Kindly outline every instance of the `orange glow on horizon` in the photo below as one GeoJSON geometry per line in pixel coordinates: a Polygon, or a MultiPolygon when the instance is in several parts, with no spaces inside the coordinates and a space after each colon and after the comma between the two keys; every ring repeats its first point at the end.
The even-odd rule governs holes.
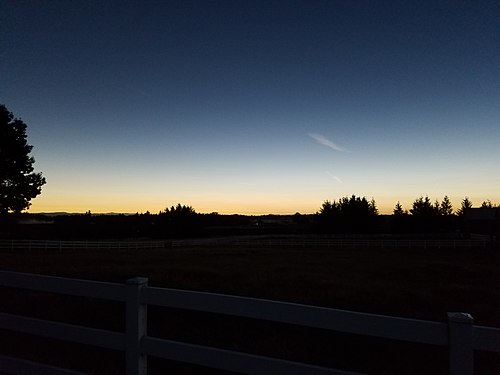
{"type": "MultiPolygon", "coordinates": [[[[150,197],[138,199],[113,198],[107,197],[84,197],[77,199],[66,197],[57,198],[42,195],[32,201],[32,205],[27,212],[32,213],[47,213],[54,212],[83,213],[89,210],[93,213],[143,213],[147,211],[156,213],[179,203],[191,206],[199,213],[209,213],[216,212],[220,214],[263,215],[269,214],[292,215],[296,213],[305,214],[313,214],[317,212],[325,200],[334,200],[329,198],[293,200],[295,199],[283,199],[279,201],[267,198],[259,199],[255,197],[241,200],[233,199],[224,200],[220,199],[192,199],[164,200],[165,204],[157,203],[162,200],[156,197],[150,197]]],[[[392,214],[395,205],[399,201],[405,210],[409,211],[414,200],[419,197],[400,199],[378,199],[374,197],[379,214],[392,214]]],[[[485,198],[478,196],[468,196],[474,207],[479,207],[482,202],[489,199],[494,204],[500,203],[500,199],[485,198]]],[[[455,211],[459,208],[463,197],[450,197],[455,211]]],[[[436,200],[441,201],[443,197],[437,197],[429,196],[432,202],[436,200]]]]}

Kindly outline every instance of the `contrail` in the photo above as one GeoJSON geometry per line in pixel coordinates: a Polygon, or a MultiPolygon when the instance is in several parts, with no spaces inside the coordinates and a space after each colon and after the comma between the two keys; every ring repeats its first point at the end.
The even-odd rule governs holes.
{"type": "Polygon", "coordinates": [[[312,138],[318,143],[325,146],[330,148],[336,151],[345,152],[351,152],[337,145],[333,142],[321,134],[309,133],[308,135],[312,138]]]}
{"type": "Polygon", "coordinates": [[[331,172],[327,171],[327,174],[333,178],[339,183],[343,183],[343,181],[337,176],[332,174],[331,172]]]}

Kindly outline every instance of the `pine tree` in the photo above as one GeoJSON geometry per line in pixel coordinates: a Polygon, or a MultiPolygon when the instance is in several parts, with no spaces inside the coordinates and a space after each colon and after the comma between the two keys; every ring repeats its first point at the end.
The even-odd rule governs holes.
{"type": "Polygon", "coordinates": [[[490,200],[485,200],[487,201],[483,201],[483,204],[482,202],[481,208],[494,208],[494,206],[490,200]]]}
{"type": "Polygon", "coordinates": [[[403,210],[403,208],[399,201],[398,201],[393,211],[393,215],[397,216],[401,216],[406,214],[407,212],[403,210]]]}
{"type": "Polygon", "coordinates": [[[451,202],[448,197],[449,196],[445,195],[439,207],[439,213],[444,216],[449,216],[453,214],[453,210],[451,202]]]}
{"type": "Polygon", "coordinates": [[[460,209],[457,211],[457,215],[460,216],[462,216],[465,212],[466,209],[472,208],[472,202],[468,199],[470,198],[466,197],[462,200],[460,209]]]}
{"type": "MultiPolygon", "coordinates": [[[[435,205],[432,204],[428,196],[424,197],[421,196],[415,200],[412,205],[412,209],[411,207],[410,212],[413,216],[426,217],[431,217],[436,216],[437,211],[435,205]]],[[[439,202],[438,205],[439,207],[439,202]]]]}

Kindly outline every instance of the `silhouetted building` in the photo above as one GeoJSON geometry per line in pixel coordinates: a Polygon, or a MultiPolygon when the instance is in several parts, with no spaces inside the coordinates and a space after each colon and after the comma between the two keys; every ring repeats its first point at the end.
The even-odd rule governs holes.
{"type": "Polygon", "coordinates": [[[465,230],[467,235],[475,234],[488,235],[492,240],[500,239],[500,208],[470,208],[465,210],[464,215],[465,230]]]}

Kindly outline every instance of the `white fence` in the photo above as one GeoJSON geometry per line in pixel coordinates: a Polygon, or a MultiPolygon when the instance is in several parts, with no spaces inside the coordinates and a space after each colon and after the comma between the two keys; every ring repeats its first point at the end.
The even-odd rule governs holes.
{"type": "MultiPolygon", "coordinates": [[[[133,278],[122,284],[100,282],[0,271],[0,286],[1,286],[126,302],[126,332],[120,333],[54,322],[4,313],[0,313],[0,329],[5,329],[126,352],[126,375],[147,375],[147,356],[151,356],[199,365],[213,368],[250,374],[355,374],[349,372],[300,363],[151,337],[147,335],[147,305],[153,305],[228,315],[291,324],[328,330],[390,339],[449,347],[450,375],[473,375],[473,350],[500,352],[500,329],[473,325],[472,316],[464,313],[448,313],[448,323],[435,322],[377,315],[258,299],[200,292],[150,287],[146,278],[133,278]]],[[[17,361],[9,359],[11,367],[17,361]]],[[[23,367],[23,361],[18,361],[19,367],[23,367]]]]}
{"type": "Polygon", "coordinates": [[[248,247],[271,248],[275,247],[290,248],[295,248],[299,247],[308,248],[487,248],[492,242],[484,240],[442,239],[386,239],[326,238],[288,237],[266,238],[234,237],[236,238],[224,238],[175,240],[171,241],[172,247],[191,247],[195,246],[216,247],[248,247]]]}
{"type": "Polygon", "coordinates": [[[493,242],[482,239],[465,240],[461,239],[386,239],[339,238],[289,237],[252,237],[245,236],[241,237],[209,238],[156,241],[70,241],[48,240],[0,240],[0,249],[51,250],[106,249],[151,249],[177,247],[229,247],[240,248],[244,247],[265,248],[386,248],[483,248],[490,246],[493,242]]]}
{"type": "Polygon", "coordinates": [[[172,242],[160,241],[70,241],[48,240],[0,240],[0,249],[8,249],[13,250],[17,249],[38,250],[62,250],[91,249],[146,249],[170,247],[172,242]]]}

